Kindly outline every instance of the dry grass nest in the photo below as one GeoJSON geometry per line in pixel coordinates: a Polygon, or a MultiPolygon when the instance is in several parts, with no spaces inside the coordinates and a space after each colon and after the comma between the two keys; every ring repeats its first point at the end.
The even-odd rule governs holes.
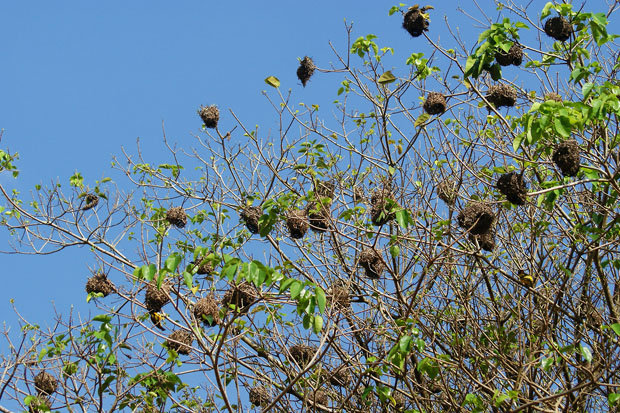
{"type": "Polygon", "coordinates": [[[317,198],[323,198],[327,197],[333,200],[335,193],[335,183],[332,181],[315,181],[315,193],[317,198]]]}
{"type": "Polygon", "coordinates": [[[184,228],[187,223],[187,215],[182,207],[173,207],[166,211],[166,218],[167,222],[174,226],[178,228],[184,228]]]}
{"type": "Polygon", "coordinates": [[[495,220],[495,215],[492,209],[489,205],[479,202],[472,202],[465,207],[459,214],[457,218],[459,225],[471,234],[478,235],[484,234],[490,231],[495,220]]]}
{"type": "Polygon", "coordinates": [[[316,67],[313,61],[309,56],[305,56],[301,61],[296,73],[299,80],[301,81],[303,86],[305,87],[307,83],[314,73],[316,67]]]}
{"type": "Polygon", "coordinates": [[[50,395],[56,392],[57,387],[58,383],[55,377],[45,371],[42,371],[34,377],[34,382],[35,388],[39,395],[50,395]]]}
{"type": "Polygon", "coordinates": [[[196,319],[197,320],[203,322],[207,326],[212,327],[217,325],[220,323],[219,306],[217,300],[211,295],[200,299],[194,304],[193,313],[196,319]]]}
{"type": "Polygon", "coordinates": [[[247,229],[253,234],[259,233],[259,219],[262,215],[262,208],[257,206],[247,207],[243,208],[240,214],[241,219],[243,220],[247,229]]]}
{"type": "Polygon", "coordinates": [[[256,302],[259,296],[257,291],[253,284],[248,282],[244,282],[237,285],[233,285],[224,295],[221,300],[224,307],[229,308],[230,304],[234,306],[235,311],[239,312],[246,313],[251,305],[256,302]]]}
{"type": "Polygon", "coordinates": [[[518,42],[514,42],[510,48],[506,53],[503,49],[498,49],[495,55],[495,58],[498,64],[502,66],[507,66],[511,65],[520,66],[522,62],[523,58],[523,50],[521,46],[518,42]]]}
{"type": "Polygon", "coordinates": [[[403,28],[413,37],[418,37],[422,35],[424,31],[428,31],[429,23],[428,19],[425,18],[423,14],[426,10],[424,8],[420,9],[416,8],[410,8],[404,16],[403,24],[403,28]]]}
{"type": "Polygon", "coordinates": [[[511,172],[501,175],[497,182],[496,186],[501,193],[506,196],[507,200],[513,204],[518,205],[524,205],[526,201],[527,189],[521,173],[511,172]]]}
{"type": "Polygon", "coordinates": [[[147,285],[145,296],[145,306],[149,312],[160,312],[163,306],[169,302],[170,284],[166,282],[162,283],[161,288],[158,288],[155,280],[147,285]]]}
{"type": "Polygon", "coordinates": [[[573,32],[573,27],[570,22],[561,16],[557,16],[548,19],[544,25],[544,30],[547,35],[555,39],[555,40],[564,41],[568,40],[570,36],[573,32]]]}
{"type": "Polygon", "coordinates": [[[328,298],[332,306],[335,306],[344,309],[350,307],[350,294],[349,289],[344,282],[340,281],[336,281],[331,287],[328,291],[328,298]]]}
{"type": "Polygon", "coordinates": [[[210,106],[201,106],[199,111],[199,115],[201,118],[206,128],[216,128],[219,120],[219,109],[214,105],[210,106]]]}
{"type": "Polygon", "coordinates": [[[257,406],[264,407],[270,404],[272,399],[269,391],[266,386],[258,385],[260,386],[251,387],[249,390],[249,400],[253,406],[257,406]]]}
{"type": "Polygon", "coordinates": [[[191,332],[182,330],[176,330],[169,335],[165,343],[168,348],[175,351],[180,354],[187,355],[190,353],[193,342],[193,336],[191,332]]]}
{"type": "Polygon", "coordinates": [[[108,280],[107,276],[103,273],[98,273],[88,279],[86,284],[85,289],[87,293],[101,293],[104,297],[107,296],[115,291],[115,287],[113,283],[108,280]]]}
{"type": "Polygon", "coordinates": [[[554,92],[551,92],[544,95],[544,100],[546,101],[550,101],[563,102],[562,96],[554,92]]]}
{"type": "Polygon", "coordinates": [[[478,235],[469,234],[469,238],[472,243],[476,239],[481,248],[486,251],[491,252],[494,250],[496,244],[495,239],[495,231],[491,230],[489,232],[478,235]]]}
{"type": "Polygon", "coordinates": [[[99,197],[95,194],[91,193],[88,193],[84,195],[84,204],[82,208],[83,211],[89,210],[97,206],[99,201],[99,197]]]}
{"type": "Polygon", "coordinates": [[[507,107],[511,107],[515,105],[517,95],[516,91],[513,87],[503,84],[498,85],[492,85],[487,92],[486,99],[496,107],[506,106],[507,107]]]}
{"type": "Polygon", "coordinates": [[[199,263],[197,267],[197,274],[202,275],[207,275],[213,273],[214,269],[212,262],[208,258],[204,257],[198,260],[199,263]]]}
{"type": "Polygon", "coordinates": [[[452,206],[455,202],[457,197],[456,184],[451,180],[447,179],[442,181],[436,186],[435,190],[439,199],[443,201],[448,205],[452,206]]]}
{"type": "Polygon", "coordinates": [[[289,231],[290,237],[294,239],[299,239],[303,238],[307,231],[309,227],[308,216],[306,210],[296,209],[290,209],[287,214],[286,224],[289,231]]]}
{"type": "Polygon", "coordinates": [[[327,392],[321,390],[312,391],[308,392],[305,396],[305,400],[308,405],[311,406],[315,405],[328,406],[329,400],[327,392]]]}
{"type": "Polygon", "coordinates": [[[393,204],[387,200],[391,200],[394,201],[394,195],[390,189],[386,187],[380,189],[376,189],[371,196],[371,205],[370,212],[371,222],[376,226],[380,226],[384,225],[395,218],[395,214],[393,211],[393,204]]]}
{"type": "Polygon", "coordinates": [[[329,382],[334,386],[346,387],[351,383],[352,377],[351,371],[348,367],[340,366],[329,373],[329,382]]]}
{"type": "Polygon", "coordinates": [[[553,153],[552,158],[555,163],[561,171],[564,176],[572,177],[578,174],[580,167],[580,149],[578,143],[573,139],[569,139],[557,145],[553,153]]]}
{"type": "Polygon", "coordinates": [[[323,232],[329,229],[330,225],[330,206],[319,203],[312,202],[306,207],[306,211],[308,215],[310,228],[316,232],[323,232]]]}
{"type": "Polygon", "coordinates": [[[365,271],[366,276],[372,279],[376,279],[380,278],[382,274],[385,269],[385,265],[381,256],[378,252],[371,248],[366,248],[360,253],[359,260],[359,264],[365,271]]]}
{"type": "Polygon", "coordinates": [[[438,115],[443,113],[446,111],[447,105],[446,99],[444,95],[440,93],[436,92],[430,92],[427,97],[423,105],[423,109],[430,115],[438,115]]]}
{"type": "Polygon", "coordinates": [[[312,358],[318,349],[314,346],[310,346],[302,344],[297,344],[289,347],[289,352],[291,356],[299,365],[303,366],[307,364],[312,358]]]}

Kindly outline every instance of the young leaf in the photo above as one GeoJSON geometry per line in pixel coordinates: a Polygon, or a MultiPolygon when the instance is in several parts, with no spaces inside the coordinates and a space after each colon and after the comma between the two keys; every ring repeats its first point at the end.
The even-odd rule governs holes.
{"type": "Polygon", "coordinates": [[[270,76],[265,79],[265,81],[266,83],[271,86],[275,88],[279,88],[280,86],[280,82],[278,78],[274,76],[270,76]]]}
{"type": "Polygon", "coordinates": [[[383,84],[388,84],[393,82],[397,79],[396,78],[391,72],[392,71],[387,71],[381,75],[377,81],[380,84],[385,85],[383,84]]]}

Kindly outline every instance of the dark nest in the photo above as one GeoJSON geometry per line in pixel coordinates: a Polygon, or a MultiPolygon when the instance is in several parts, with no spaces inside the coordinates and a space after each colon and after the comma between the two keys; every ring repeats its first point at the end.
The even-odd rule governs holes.
{"type": "Polygon", "coordinates": [[[544,30],[547,35],[555,39],[555,40],[564,41],[568,40],[570,36],[573,32],[573,26],[565,18],[561,16],[556,16],[558,17],[553,17],[547,20],[544,25],[544,30]]]}
{"type": "Polygon", "coordinates": [[[259,233],[259,219],[262,215],[262,211],[261,207],[255,206],[247,207],[243,208],[240,214],[241,219],[243,220],[247,229],[253,234],[259,233]]]}
{"type": "Polygon", "coordinates": [[[385,265],[381,256],[381,255],[371,248],[365,248],[360,254],[359,260],[359,264],[365,271],[366,277],[373,279],[378,279],[381,275],[385,269],[385,265]]]}
{"type": "Polygon", "coordinates": [[[234,285],[228,290],[226,292],[222,298],[222,305],[227,308],[233,304],[235,312],[245,313],[248,311],[250,306],[258,300],[258,292],[252,283],[244,282],[238,285],[234,285]]]}
{"type": "Polygon", "coordinates": [[[188,355],[190,353],[193,342],[193,336],[191,332],[182,330],[176,330],[169,335],[165,343],[168,348],[175,351],[180,354],[184,355],[188,355]]]}
{"type": "Polygon", "coordinates": [[[166,220],[172,225],[178,228],[184,228],[187,222],[187,215],[182,207],[173,207],[166,211],[166,220]]]}
{"type": "Polygon", "coordinates": [[[546,101],[550,101],[563,102],[562,96],[554,92],[551,92],[544,95],[544,100],[546,101]]]}
{"type": "Polygon", "coordinates": [[[394,200],[394,196],[390,189],[385,187],[382,189],[378,189],[374,191],[371,197],[371,207],[370,212],[371,222],[376,226],[382,226],[395,218],[395,213],[392,211],[391,204],[388,199],[394,200]]]}
{"type": "Polygon", "coordinates": [[[85,289],[87,293],[101,293],[105,297],[114,292],[115,288],[113,283],[107,279],[107,276],[103,273],[98,273],[88,279],[86,284],[85,289]]]}
{"type": "Polygon", "coordinates": [[[305,87],[307,83],[313,74],[316,68],[311,57],[305,56],[301,61],[296,73],[298,78],[302,83],[303,86],[305,87]]]}
{"type": "Polygon", "coordinates": [[[478,235],[484,234],[490,231],[495,219],[495,215],[491,207],[486,204],[478,202],[472,202],[465,207],[459,214],[457,218],[459,225],[471,234],[478,235]]]}
{"type": "Polygon", "coordinates": [[[269,390],[265,386],[259,385],[260,386],[251,387],[249,390],[249,400],[253,406],[267,407],[270,404],[272,399],[269,390]]]}
{"type": "Polygon", "coordinates": [[[436,187],[436,192],[438,197],[448,205],[452,206],[455,202],[457,197],[457,193],[454,182],[448,179],[447,179],[440,182],[436,187]]]}
{"type": "Polygon", "coordinates": [[[489,232],[478,235],[469,234],[469,238],[472,243],[476,239],[481,248],[486,251],[491,252],[494,250],[496,244],[495,241],[495,231],[491,230],[489,232]]]}
{"type": "Polygon", "coordinates": [[[319,405],[324,406],[328,406],[329,400],[327,392],[320,390],[311,391],[306,394],[305,399],[306,403],[310,406],[319,405]]]}
{"type": "Polygon", "coordinates": [[[44,371],[42,371],[34,377],[34,382],[35,388],[39,395],[51,395],[56,391],[57,387],[57,381],[55,377],[44,371]]]}
{"type": "Polygon", "coordinates": [[[498,64],[502,66],[507,66],[511,65],[520,66],[522,62],[523,58],[523,50],[520,44],[515,41],[510,48],[508,52],[506,52],[500,48],[496,51],[495,58],[498,64]]]}
{"type": "Polygon", "coordinates": [[[350,296],[349,289],[343,281],[338,281],[333,284],[329,290],[328,297],[332,305],[344,309],[350,307],[350,296]]]}
{"type": "Polygon", "coordinates": [[[352,375],[350,369],[343,366],[341,366],[333,370],[329,375],[329,381],[333,386],[337,386],[344,387],[348,386],[352,379],[352,375]]]}
{"type": "Polygon", "coordinates": [[[445,96],[443,94],[436,92],[430,92],[427,97],[423,105],[423,109],[430,115],[436,115],[444,113],[446,110],[447,104],[445,96]]]}
{"type": "Polygon", "coordinates": [[[91,193],[87,193],[84,197],[84,205],[81,209],[85,211],[93,208],[97,205],[99,201],[99,197],[95,194],[91,193]]]}
{"type": "Polygon", "coordinates": [[[214,269],[212,263],[208,258],[204,257],[204,258],[200,259],[199,263],[197,267],[197,274],[202,275],[207,275],[212,273],[214,269]]]}
{"type": "Polygon", "coordinates": [[[199,109],[199,114],[206,128],[216,128],[219,120],[219,109],[214,105],[210,106],[201,106],[200,111],[199,109]]]}
{"type": "Polygon", "coordinates": [[[316,347],[302,344],[297,344],[290,347],[289,350],[292,358],[301,366],[306,365],[312,358],[316,352],[316,347]]]}
{"type": "Polygon", "coordinates": [[[513,204],[518,205],[524,205],[526,201],[527,189],[521,173],[511,172],[501,175],[497,182],[496,186],[501,193],[506,196],[507,200],[513,204]]]}
{"type": "Polygon", "coordinates": [[[158,288],[154,279],[152,282],[147,285],[145,296],[145,306],[149,312],[160,312],[163,306],[171,300],[169,298],[170,286],[168,283],[162,283],[161,288],[158,288]]]}
{"type": "Polygon", "coordinates": [[[573,139],[569,139],[557,145],[553,153],[552,158],[554,162],[562,172],[563,176],[571,177],[576,176],[580,168],[580,149],[578,143],[573,139]]]}
{"type": "Polygon", "coordinates": [[[511,107],[515,105],[517,95],[516,91],[513,87],[503,84],[498,85],[492,85],[487,92],[486,99],[496,107],[506,106],[511,107]]]}
{"type": "Polygon", "coordinates": [[[330,213],[329,206],[320,203],[316,203],[312,202],[306,207],[306,211],[308,215],[310,227],[313,231],[318,232],[323,232],[330,228],[330,213]]]}
{"type": "Polygon", "coordinates": [[[423,15],[425,9],[420,9],[416,8],[411,8],[404,16],[403,24],[403,28],[413,37],[418,37],[422,35],[424,31],[428,31],[429,22],[423,15]]]}
{"type": "Polygon", "coordinates": [[[323,198],[327,197],[333,200],[335,193],[335,183],[332,181],[315,181],[315,193],[318,198],[323,198]]]}
{"type": "Polygon", "coordinates": [[[217,300],[211,295],[204,298],[199,299],[194,306],[193,313],[197,321],[201,321],[207,326],[212,327],[217,325],[220,323],[219,308],[217,300]]]}
{"type": "Polygon", "coordinates": [[[307,231],[309,227],[308,216],[306,210],[296,209],[289,210],[287,215],[286,224],[290,234],[290,237],[294,239],[299,239],[303,238],[307,231]]]}

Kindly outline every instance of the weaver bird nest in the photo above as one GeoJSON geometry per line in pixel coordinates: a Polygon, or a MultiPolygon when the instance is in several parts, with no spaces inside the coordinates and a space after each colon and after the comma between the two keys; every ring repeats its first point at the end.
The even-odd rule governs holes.
{"type": "Polygon", "coordinates": [[[307,231],[309,227],[308,215],[306,210],[296,209],[290,209],[287,214],[286,224],[290,234],[291,238],[295,239],[299,239],[303,238],[307,231]]]}
{"type": "Polygon", "coordinates": [[[371,197],[371,205],[370,212],[371,222],[376,226],[382,226],[395,218],[395,214],[394,210],[395,204],[394,199],[394,195],[389,188],[385,187],[384,188],[375,190],[371,197]]]}
{"type": "Polygon", "coordinates": [[[511,65],[520,66],[522,62],[523,58],[523,50],[520,44],[515,41],[507,52],[501,49],[496,52],[495,56],[496,62],[502,66],[507,66],[511,65]]]}
{"type": "Polygon", "coordinates": [[[564,41],[568,40],[570,36],[573,32],[573,27],[570,22],[561,16],[549,18],[544,25],[544,30],[547,35],[555,39],[555,40],[564,41]]]}
{"type": "Polygon", "coordinates": [[[219,306],[217,300],[211,295],[200,299],[194,304],[193,313],[196,319],[197,320],[203,322],[207,326],[212,327],[217,325],[220,323],[219,306]]]}
{"type": "Polygon", "coordinates": [[[332,306],[335,306],[344,309],[350,307],[350,296],[349,289],[346,284],[342,281],[336,281],[331,287],[328,291],[328,298],[332,306]]]}
{"type": "Polygon", "coordinates": [[[253,284],[248,282],[244,282],[238,285],[233,285],[223,296],[221,301],[223,306],[227,308],[232,305],[237,312],[246,313],[252,304],[257,301],[258,295],[257,291],[253,284]]]}
{"type": "Polygon", "coordinates": [[[321,203],[317,203],[311,202],[306,208],[306,212],[308,215],[310,228],[316,232],[323,232],[330,228],[330,209],[329,205],[325,205],[321,203]]]}
{"type": "Polygon", "coordinates": [[[259,219],[262,215],[262,209],[256,205],[251,207],[247,207],[243,208],[240,214],[241,219],[243,220],[247,229],[253,234],[259,233],[259,219]]]}
{"type": "Polygon", "coordinates": [[[56,378],[50,374],[44,371],[42,371],[34,377],[34,382],[35,388],[39,395],[49,395],[53,394],[56,390],[58,384],[56,378]]]}
{"type": "Polygon", "coordinates": [[[214,270],[214,268],[212,262],[208,258],[204,257],[198,260],[199,264],[197,266],[197,274],[202,275],[206,275],[211,274],[214,270]]]}
{"type": "Polygon", "coordinates": [[[507,200],[513,204],[518,205],[524,205],[526,201],[527,189],[521,173],[512,172],[501,175],[497,182],[496,186],[501,193],[506,196],[507,200]]]}
{"type": "Polygon", "coordinates": [[[515,105],[517,95],[516,91],[513,87],[503,84],[498,85],[492,85],[487,92],[486,99],[496,107],[506,106],[507,107],[511,107],[515,105]]]}
{"type": "Polygon", "coordinates": [[[297,70],[297,78],[301,81],[303,86],[305,87],[307,83],[312,76],[316,68],[313,61],[310,57],[306,56],[301,60],[299,68],[297,70]]]}
{"type": "Polygon", "coordinates": [[[435,190],[439,199],[440,199],[450,206],[454,205],[457,197],[456,184],[452,181],[447,179],[442,181],[436,186],[435,190]]]}
{"type": "Polygon", "coordinates": [[[418,37],[422,35],[424,31],[428,31],[429,23],[428,19],[424,15],[425,9],[420,9],[416,7],[411,8],[405,13],[403,23],[403,28],[413,37],[418,37]]]}
{"type": "Polygon", "coordinates": [[[469,238],[472,243],[476,239],[481,248],[486,251],[491,252],[494,250],[496,244],[495,241],[495,231],[491,230],[485,233],[478,235],[469,234],[469,238]]]}
{"type": "Polygon", "coordinates": [[[167,222],[174,226],[178,228],[184,228],[187,223],[187,215],[182,207],[173,207],[166,211],[166,218],[167,222]]]}
{"type": "Polygon", "coordinates": [[[385,265],[381,256],[378,252],[371,248],[365,248],[360,254],[359,260],[359,264],[365,271],[366,277],[373,279],[377,279],[381,277],[381,275],[385,269],[385,265]]]}
{"type": "Polygon", "coordinates": [[[297,344],[289,347],[289,352],[292,358],[301,366],[305,366],[313,357],[317,350],[316,347],[302,344],[297,344]]]}
{"type": "Polygon", "coordinates": [[[489,232],[495,220],[495,215],[491,207],[486,204],[478,202],[472,202],[465,207],[459,214],[457,218],[459,225],[470,233],[476,235],[484,234],[489,232]]]}
{"type": "Polygon", "coordinates": [[[168,336],[165,345],[170,349],[175,351],[180,354],[187,355],[190,353],[193,342],[193,336],[191,332],[182,330],[176,330],[168,336]]]}
{"type": "Polygon", "coordinates": [[[352,379],[352,375],[350,369],[344,366],[340,366],[329,373],[329,381],[333,386],[337,386],[344,387],[348,386],[352,379]]]}
{"type": "Polygon", "coordinates": [[[152,282],[147,285],[144,302],[146,307],[149,312],[160,312],[163,306],[169,302],[170,284],[166,282],[162,283],[161,288],[157,288],[157,284],[154,279],[152,282]]]}
{"type": "Polygon", "coordinates": [[[199,111],[199,115],[201,118],[206,128],[216,128],[219,120],[219,109],[214,105],[210,106],[201,106],[199,111]]]}
{"type": "Polygon", "coordinates": [[[249,400],[253,406],[267,407],[270,404],[272,399],[269,390],[265,386],[259,385],[260,386],[251,387],[249,390],[249,400]]]}
{"type": "Polygon", "coordinates": [[[115,291],[114,284],[110,281],[108,279],[106,275],[102,273],[98,273],[88,279],[86,284],[85,289],[87,293],[101,293],[104,297],[107,296],[115,291]]]}
{"type": "Polygon", "coordinates": [[[430,115],[436,115],[444,113],[446,110],[447,104],[445,96],[443,94],[436,92],[430,92],[427,96],[425,101],[423,105],[423,109],[430,115]]]}
{"type": "Polygon", "coordinates": [[[99,199],[99,198],[96,194],[90,193],[88,193],[84,195],[84,204],[82,208],[83,211],[89,210],[93,208],[98,205],[99,199]]]}
{"type": "Polygon", "coordinates": [[[571,177],[576,176],[580,168],[580,149],[578,143],[573,139],[569,139],[557,145],[554,151],[552,158],[555,163],[561,171],[564,176],[571,177]]]}
{"type": "Polygon", "coordinates": [[[550,92],[544,95],[544,100],[546,101],[550,101],[563,102],[562,96],[554,92],[550,92]]]}

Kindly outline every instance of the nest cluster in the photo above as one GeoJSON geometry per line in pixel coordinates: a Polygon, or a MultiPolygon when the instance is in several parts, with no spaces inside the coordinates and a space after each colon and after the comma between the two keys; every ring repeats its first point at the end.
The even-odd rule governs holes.
{"type": "Polygon", "coordinates": [[[44,371],[42,371],[34,377],[34,382],[35,388],[39,395],[49,395],[53,394],[56,390],[58,384],[56,378],[50,374],[44,371]]]}
{"type": "Polygon", "coordinates": [[[501,193],[506,196],[507,200],[513,204],[518,205],[524,205],[526,200],[527,189],[521,173],[511,172],[501,175],[497,182],[496,186],[501,193]]]}
{"type": "Polygon", "coordinates": [[[170,334],[167,338],[166,342],[166,346],[170,349],[175,351],[180,354],[187,355],[190,353],[193,342],[193,336],[191,332],[182,330],[176,330],[170,334]]]}
{"type": "Polygon", "coordinates": [[[437,185],[435,189],[438,197],[448,205],[452,206],[455,202],[457,197],[457,193],[454,182],[448,179],[442,181],[437,185]]]}
{"type": "Polygon", "coordinates": [[[174,226],[178,228],[184,228],[187,223],[187,215],[182,207],[173,207],[166,211],[166,218],[167,222],[174,226]]]}
{"type": "Polygon", "coordinates": [[[381,256],[378,252],[371,248],[365,248],[360,254],[359,260],[359,264],[365,271],[366,277],[373,279],[377,279],[381,277],[381,275],[385,269],[385,265],[381,256]]]}
{"type": "Polygon", "coordinates": [[[307,212],[308,211],[294,208],[289,210],[287,214],[286,224],[290,234],[290,237],[294,239],[299,239],[303,238],[307,231],[309,227],[309,225],[307,212]]]}
{"type": "Polygon", "coordinates": [[[316,68],[313,61],[309,56],[305,56],[301,61],[296,73],[299,80],[301,81],[303,86],[305,87],[307,83],[313,74],[316,68]]]}
{"type": "Polygon", "coordinates": [[[211,327],[218,325],[220,322],[219,308],[217,300],[211,295],[200,299],[194,304],[193,313],[197,321],[202,321],[206,326],[211,327]]]}
{"type": "Polygon", "coordinates": [[[555,40],[564,41],[568,40],[570,36],[573,32],[573,27],[570,22],[561,16],[556,16],[558,17],[553,17],[547,20],[544,25],[544,30],[547,35],[555,39],[555,40]]]}
{"type": "Polygon", "coordinates": [[[500,49],[496,52],[495,56],[496,62],[502,66],[507,66],[511,65],[520,66],[522,62],[523,58],[523,50],[521,46],[518,42],[514,42],[507,53],[504,50],[500,49]]]}
{"type": "Polygon", "coordinates": [[[201,118],[206,128],[216,128],[219,120],[219,109],[214,105],[210,106],[201,106],[199,111],[199,115],[201,118]]]}
{"type": "Polygon", "coordinates": [[[473,235],[480,235],[488,233],[491,229],[495,220],[495,215],[492,209],[489,205],[479,202],[472,202],[465,207],[459,214],[457,218],[459,225],[473,235]]]}
{"type": "Polygon", "coordinates": [[[97,206],[99,201],[99,197],[95,194],[91,193],[87,193],[84,197],[84,205],[82,208],[83,211],[89,210],[97,206]]]}
{"type": "Polygon", "coordinates": [[[156,282],[154,281],[147,285],[145,296],[145,306],[149,312],[160,312],[163,306],[169,302],[170,284],[165,282],[161,284],[161,288],[158,288],[156,282]]]}
{"type": "Polygon", "coordinates": [[[506,106],[507,107],[511,107],[515,105],[517,95],[516,91],[513,87],[503,84],[491,86],[487,92],[486,99],[496,107],[506,106]]]}
{"type": "Polygon", "coordinates": [[[243,220],[245,224],[247,229],[253,234],[259,233],[259,219],[262,215],[262,209],[257,206],[247,207],[243,208],[240,214],[241,219],[243,220]]]}
{"type": "Polygon", "coordinates": [[[552,158],[555,163],[561,171],[564,176],[571,177],[576,176],[580,168],[580,149],[578,143],[573,139],[569,139],[557,145],[553,153],[552,158]]]}
{"type": "Polygon", "coordinates": [[[258,300],[258,294],[254,285],[248,282],[244,282],[233,286],[228,290],[226,292],[222,298],[222,305],[226,307],[233,305],[236,312],[246,313],[251,305],[258,300]]]}
{"type": "Polygon", "coordinates": [[[390,206],[388,199],[394,200],[394,195],[388,185],[387,183],[383,188],[377,189],[372,193],[370,213],[371,221],[375,226],[380,226],[384,225],[395,218],[395,214],[390,206]]]}
{"type": "Polygon", "coordinates": [[[317,351],[316,347],[302,344],[297,344],[289,347],[289,352],[294,360],[300,365],[306,365],[312,358],[317,351]]]}
{"type": "Polygon", "coordinates": [[[104,297],[107,296],[115,291],[114,284],[108,280],[107,276],[103,273],[98,273],[88,279],[86,284],[85,289],[87,293],[101,293],[104,297]]]}
{"type": "Polygon", "coordinates": [[[428,19],[425,18],[423,14],[426,10],[424,8],[420,9],[414,7],[409,9],[407,13],[404,16],[403,24],[403,28],[413,37],[418,37],[422,35],[424,31],[428,31],[429,23],[428,19]]]}
{"type": "Polygon", "coordinates": [[[440,93],[436,92],[430,92],[427,97],[423,105],[423,109],[430,115],[436,115],[444,113],[446,111],[447,105],[446,99],[444,95],[440,93]]]}
{"type": "Polygon", "coordinates": [[[269,390],[264,386],[259,385],[249,389],[249,400],[253,406],[258,406],[263,407],[268,406],[271,402],[271,396],[269,390]]]}

